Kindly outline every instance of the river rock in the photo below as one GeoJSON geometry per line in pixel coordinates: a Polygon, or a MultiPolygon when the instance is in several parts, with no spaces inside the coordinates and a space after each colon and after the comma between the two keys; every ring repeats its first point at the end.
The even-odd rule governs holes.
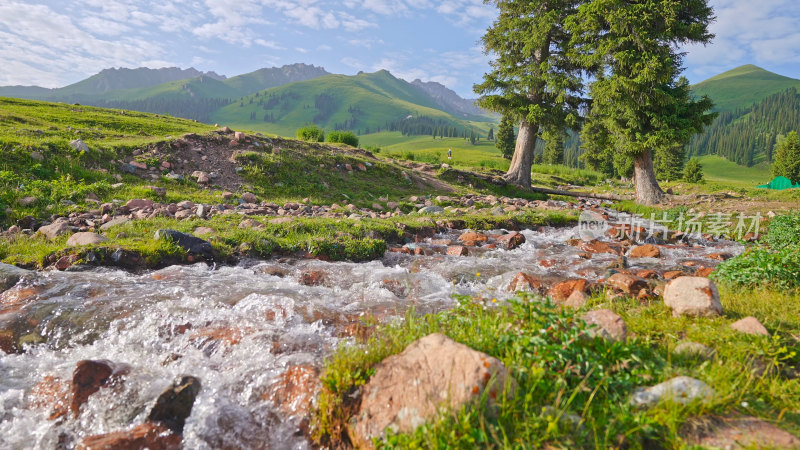
{"type": "Polygon", "coordinates": [[[636,406],[645,407],[651,407],[656,405],[662,400],[666,399],[683,404],[688,404],[695,400],[700,400],[705,403],[711,399],[714,394],[714,390],[704,382],[687,376],[679,376],[653,386],[638,388],[632,396],[631,403],[636,406]]]}
{"type": "Polygon", "coordinates": [[[79,232],[72,235],[67,241],[67,246],[76,247],[74,246],[91,245],[96,244],[108,241],[108,238],[93,232],[79,232]]]}
{"type": "Polygon", "coordinates": [[[660,249],[656,246],[651,244],[647,244],[645,245],[637,246],[631,249],[629,256],[632,258],[659,258],[661,255],[660,249]]]}
{"type": "Polygon", "coordinates": [[[50,239],[53,239],[59,236],[66,234],[70,231],[69,223],[67,219],[63,218],[58,218],[56,221],[49,225],[43,226],[39,228],[38,232],[50,239]]]}
{"type": "Polygon", "coordinates": [[[589,299],[589,296],[584,292],[580,290],[575,290],[561,305],[575,309],[579,309],[585,306],[589,299]]]}
{"type": "Polygon", "coordinates": [[[22,277],[32,272],[22,269],[12,265],[0,263],[0,293],[16,285],[22,277]]]}
{"type": "Polygon", "coordinates": [[[144,199],[130,199],[125,205],[126,208],[131,211],[149,208],[153,208],[155,204],[154,200],[144,199]]]}
{"type": "Polygon", "coordinates": [[[447,249],[447,255],[454,256],[468,256],[469,252],[469,250],[464,246],[449,246],[447,249]]]}
{"type": "Polygon", "coordinates": [[[106,231],[112,227],[124,224],[130,221],[127,217],[119,216],[112,219],[99,227],[101,231],[106,231]]]}
{"type": "Polygon", "coordinates": [[[159,424],[178,434],[182,433],[185,424],[185,420],[190,416],[194,401],[201,389],[201,384],[199,379],[191,376],[184,376],[174,382],[172,386],[168,388],[160,395],[148,416],[148,420],[159,424]]]}
{"type": "Polygon", "coordinates": [[[606,282],[607,285],[624,293],[629,294],[638,294],[643,289],[645,289],[649,286],[645,280],[634,275],[623,273],[617,273],[610,276],[606,282]]]}
{"type": "Polygon", "coordinates": [[[137,450],[141,449],[158,450],[178,450],[182,448],[182,437],[164,426],[148,422],[137,426],[129,430],[90,436],[83,439],[78,446],[77,450],[137,450]]]}
{"type": "Polygon", "coordinates": [[[587,285],[587,281],[583,279],[572,279],[564,281],[558,283],[549,289],[546,295],[556,302],[562,302],[568,299],[575,290],[585,292],[587,285]]]}
{"type": "Polygon", "coordinates": [[[512,391],[515,383],[505,366],[497,359],[456,342],[441,334],[435,333],[411,343],[401,354],[388,357],[376,366],[374,374],[363,388],[361,404],[350,430],[350,435],[356,445],[365,448],[372,448],[372,439],[384,436],[387,429],[397,432],[410,432],[431,420],[435,419],[442,408],[457,411],[462,407],[480,399],[484,390],[488,388],[488,403],[493,404],[508,384],[512,391]]]}
{"type": "Polygon", "coordinates": [[[498,246],[507,250],[512,250],[520,246],[526,242],[526,238],[521,234],[517,232],[513,232],[496,237],[497,243],[498,246]]]}
{"type": "Polygon", "coordinates": [[[733,449],[752,448],[796,449],[800,447],[800,439],[775,425],[754,417],[743,416],[745,417],[729,417],[713,420],[713,425],[699,434],[696,438],[687,439],[690,444],[695,444],[705,448],[733,449]]]}
{"type": "Polygon", "coordinates": [[[618,244],[614,244],[596,240],[594,240],[587,242],[580,242],[579,248],[584,251],[595,254],[604,253],[610,253],[615,254],[621,256],[623,253],[622,246],[618,244]]]}
{"type": "Polygon", "coordinates": [[[33,386],[30,391],[28,406],[32,408],[49,411],[48,420],[54,420],[66,416],[69,411],[69,405],[70,383],[66,381],[51,375],[47,375],[33,386]]]}
{"type": "Polygon", "coordinates": [[[738,331],[746,334],[757,335],[770,336],[768,331],[755,317],[749,316],[731,324],[731,328],[738,331]]]}
{"type": "Polygon", "coordinates": [[[69,145],[75,150],[81,152],[86,152],[90,151],[88,146],[85,142],[80,139],[76,139],[71,141],[70,141],[69,145]]]}
{"type": "Polygon", "coordinates": [[[175,230],[162,229],[157,231],[153,237],[157,240],[170,240],[191,254],[200,255],[207,258],[213,258],[213,248],[209,242],[190,234],[182,233],[175,230]]]}
{"type": "Polygon", "coordinates": [[[673,312],[673,316],[677,317],[681,315],[696,317],[703,317],[718,316],[722,314],[722,309],[717,288],[713,281],[703,277],[694,277],[684,276],[672,280],[666,286],[664,292],[664,304],[672,308],[673,312]]]}
{"type": "Polygon", "coordinates": [[[462,242],[471,242],[475,243],[488,241],[488,237],[481,233],[469,231],[462,234],[457,239],[462,242]]]}
{"type": "Polygon", "coordinates": [[[508,291],[512,292],[523,291],[540,293],[543,288],[543,283],[534,277],[523,272],[519,272],[512,280],[507,289],[508,291]]]}
{"type": "Polygon", "coordinates": [[[600,337],[607,340],[616,341],[625,341],[627,337],[627,328],[626,324],[622,318],[611,310],[605,309],[599,309],[587,312],[583,317],[587,324],[596,326],[597,327],[587,329],[588,335],[600,337]]]}
{"type": "Polygon", "coordinates": [[[320,386],[318,370],[310,365],[299,365],[291,367],[274,381],[260,399],[268,401],[277,406],[281,413],[290,416],[305,418],[309,415],[320,386]]]}
{"type": "Polygon", "coordinates": [[[326,275],[324,271],[318,270],[309,270],[311,271],[306,271],[301,274],[298,280],[300,284],[308,286],[317,286],[324,285],[326,281],[326,275]]]}
{"type": "Polygon", "coordinates": [[[207,227],[202,227],[202,226],[194,229],[193,234],[198,235],[211,235],[215,233],[216,232],[213,228],[207,227]]]}
{"type": "Polygon", "coordinates": [[[253,204],[258,203],[258,199],[254,194],[249,192],[246,192],[241,195],[241,198],[245,203],[249,203],[253,204]]]}
{"type": "Polygon", "coordinates": [[[124,365],[118,365],[109,361],[101,360],[82,360],[77,363],[73,375],[71,387],[72,398],[70,405],[70,410],[76,415],[78,414],[81,406],[88,401],[88,398],[102,387],[108,386],[112,381],[112,375],[115,379],[127,372],[128,367],[124,365]]]}

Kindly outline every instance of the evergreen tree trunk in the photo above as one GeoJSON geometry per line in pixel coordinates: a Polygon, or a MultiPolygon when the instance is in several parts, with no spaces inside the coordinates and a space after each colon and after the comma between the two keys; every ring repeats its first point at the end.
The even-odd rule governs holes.
{"type": "Polygon", "coordinates": [[[522,119],[519,129],[519,133],[516,140],[516,145],[510,167],[504,178],[507,182],[515,184],[525,189],[531,188],[531,171],[536,141],[539,127],[538,124],[531,124],[522,119]]]}
{"type": "Polygon", "coordinates": [[[634,158],[634,173],[635,199],[637,204],[652,205],[660,202],[664,194],[657,182],[653,166],[652,154],[650,150],[646,150],[634,158]]]}

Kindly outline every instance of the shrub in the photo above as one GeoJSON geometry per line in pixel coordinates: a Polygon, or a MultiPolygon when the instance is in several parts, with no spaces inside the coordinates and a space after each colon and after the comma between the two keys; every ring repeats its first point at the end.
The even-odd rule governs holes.
{"type": "Polygon", "coordinates": [[[800,211],[794,213],[775,217],[770,224],[768,231],[765,237],[766,243],[774,249],[781,249],[790,246],[800,246],[800,211]]]}
{"type": "Polygon", "coordinates": [[[313,124],[301,128],[297,130],[297,137],[303,141],[312,142],[323,142],[325,135],[323,130],[315,125],[313,124]]]}
{"type": "Polygon", "coordinates": [[[704,175],[702,170],[702,166],[697,158],[691,158],[687,163],[684,169],[684,181],[692,183],[702,183],[704,180],[704,175]]]}
{"type": "Polygon", "coordinates": [[[350,131],[331,131],[327,136],[327,142],[332,143],[340,143],[349,145],[353,147],[358,147],[359,141],[358,137],[354,133],[350,131]]]}
{"type": "Polygon", "coordinates": [[[788,246],[775,251],[762,247],[750,249],[741,255],[720,264],[712,275],[715,279],[727,281],[736,285],[754,287],[768,285],[776,287],[793,289],[800,288],[800,280],[797,275],[800,271],[800,248],[796,246],[788,246]]]}

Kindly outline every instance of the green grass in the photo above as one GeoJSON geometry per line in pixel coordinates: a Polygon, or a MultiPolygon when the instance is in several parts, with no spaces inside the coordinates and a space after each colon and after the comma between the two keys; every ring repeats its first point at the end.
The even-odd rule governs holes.
{"type": "Polygon", "coordinates": [[[680,430],[683,425],[705,415],[724,415],[736,412],[764,417],[795,433],[800,429],[800,380],[789,375],[799,360],[793,335],[800,331],[800,296],[770,291],[740,291],[722,287],[721,293],[725,314],[719,318],[674,318],[661,301],[644,305],[632,300],[607,303],[602,294],[594,296],[588,307],[611,307],[627,322],[630,338],[623,344],[582,337],[586,327],[576,313],[533,300],[521,299],[499,307],[486,298],[462,298],[459,307],[438,314],[419,316],[409,312],[403,321],[380,327],[365,344],[344,344],[326,363],[314,432],[319,444],[336,446],[356,409],[350,395],[368,380],[378,362],[403,350],[410,342],[434,332],[442,332],[457,341],[502,360],[519,384],[514,398],[498,403],[498,410],[488,415],[482,407],[469,407],[446,414],[408,435],[391,435],[378,446],[386,448],[538,448],[550,446],[561,448],[680,448],[685,444],[680,430]],[[638,409],[627,403],[634,388],[652,385],[678,375],[692,376],[709,384],[716,392],[708,405],[663,402],[651,409],[638,409]],[[672,348],[686,339],[710,346],[718,353],[712,362],[673,355],[672,348]],[[770,337],[752,337],[733,331],[728,324],[747,315],[756,315],[774,335],[770,337]],[[573,417],[577,424],[570,424],[566,417],[573,417]]]}
{"type": "Polygon", "coordinates": [[[765,165],[758,165],[751,167],[741,166],[724,158],[714,155],[707,155],[698,158],[702,166],[702,169],[706,180],[720,184],[728,185],[732,187],[754,188],[759,185],[766,184],[773,178],[769,166],[765,165]]]}
{"type": "Polygon", "coordinates": [[[753,65],[745,65],[718,75],[693,86],[692,90],[695,95],[708,95],[714,102],[716,111],[733,111],[739,108],[749,107],[754,103],[758,102],[773,94],[784,91],[792,87],[800,88],[800,80],[779,75],[765,70],[753,65]]]}
{"type": "MultiPolygon", "coordinates": [[[[152,237],[158,229],[172,229],[189,233],[199,226],[212,228],[216,232],[209,238],[219,261],[224,261],[233,254],[264,258],[280,255],[309,254],[334,260],[347,260],[360,261],[377,259],[383,256],[389,243],[402,243],[405,238],[433,227],[429,216],[408,215],[391,219],[359,219],[295,218],[290,223],[270,224],[269,220],[276,217],[249,216],[264,225],[262,229],[238,228],[243,217],[235,214],[215,216],[207,220],[200,219],[180,220],[168,218],[135,220],[114,227],[103,233],[109,241],[94,246],[71,249],[66,246],[68,235],[51,240],[39,235],[32,236],[18,235],[0,239],[0,261],[32,268],[44,268],[50,255],[63,256],[76,254],[85,262],[90,251],[99,259],[96,263],[114,265],[109,258],[116,249],[134,252],[142,258],[142,269],[187,262],[187,255],[180,249],[165,241],[157,241],[152,237]]],[[[501,215],[479,214],[468,216],[437,215],[435,219],[455,224],[459,227],[480,230],[490,230],[502,227],[530,227],[542,225],[558,226],[576,223],[576,214],[558,211],[531,212],[501,215]]]]}
{"type": "MultiPolygon", "coordinates": [[[[156,142],[174,139],[187,132],[208,133],[213,127],[186,120],[135,112],[126,112],[82,106],[2,98],[0,102],[0,224],[9,218],[6,208],[13,208],[12,218],[31,213],[38,217],[69,210],[63,201],[82,202],[89,192],[109,200],[113,193],[110,186],[117,182],[111,175],[117,169],[114,160],[128,157],[133,150],[156,142]],[[81,139],[89,146],[89,152],[76,151],[68,144],[75,139],[81,139]],[[18,206],[18,200],[28,196],[38,197],[39,201],[27,208],[18,206]]],[[[144,184],[143,180],[129,179],[138,184],[144,184]]]]}

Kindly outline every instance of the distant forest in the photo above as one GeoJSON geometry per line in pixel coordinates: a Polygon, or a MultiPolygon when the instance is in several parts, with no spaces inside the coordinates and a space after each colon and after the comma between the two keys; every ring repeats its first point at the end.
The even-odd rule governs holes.
{"type": "Polygon", "coordinates": [[[788,132],[800,130],[800,96],[795,88],[775,94],[748,108],[737,109],[736,111],[722,113],[703,133],[696,135],[686,147],[687,157],[713,154],[721,156],[740,165],[749,166],[763,161],[771,162],[774,148],[779,136],[785,136],[788,132]]]}

